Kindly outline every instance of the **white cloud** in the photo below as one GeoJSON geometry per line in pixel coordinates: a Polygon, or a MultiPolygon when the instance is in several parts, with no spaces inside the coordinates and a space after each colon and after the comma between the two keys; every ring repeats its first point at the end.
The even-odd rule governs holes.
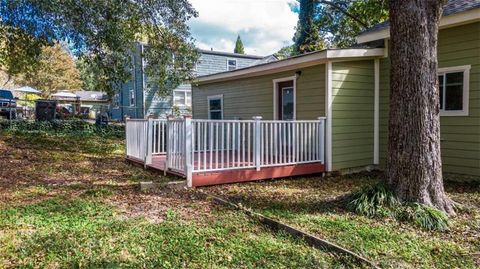
{"type": "Polygon", "coordinates": [[[277,51],[282,47],[291,44],[295,26],[299,16],[291,10],[289,3],[295,3],[295,0],[190,0],[195,9],[199,12],[199,17],[192,19],[189,23],[193,37],[196,39],[197,46],[203,49],[208,49],[212,48],[215,50],[233,52],[235,40],[239,33],[241,37],[247,54],[267,55],[277,51]]]}

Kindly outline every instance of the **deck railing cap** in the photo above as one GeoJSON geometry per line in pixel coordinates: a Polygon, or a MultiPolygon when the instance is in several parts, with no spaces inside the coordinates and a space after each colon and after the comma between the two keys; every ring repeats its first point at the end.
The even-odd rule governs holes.
{"type": "Polygon", "coordinates": [[[252,119],[255,120],[262,120],[263,117],[261,116],[253,116],[252,119]]]}

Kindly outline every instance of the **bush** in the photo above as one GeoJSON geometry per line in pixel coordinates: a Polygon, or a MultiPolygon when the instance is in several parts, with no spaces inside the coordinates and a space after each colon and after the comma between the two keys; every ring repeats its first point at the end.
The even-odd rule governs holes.
{"type": "Polygon", "coordinates": [[[0,121],[0,129],[7,130],[12,132],[31,133],[40,133],[53,134],[61,136],[66,135],[91,136],[116,137],[123,138],[125,134],[124,126],[114,125],[95,125],[79,119],[70,119],[68,120],[38,121],[33,121],[21,120],[9,122],[10,121],[0,121]]]}
{"type": "Polygon", "coordinates": [[[371,217],[390,217],[400,221],[411,222],[426,230],[430,230],[443,231],[447,230],[449,225],[448,220],[448,216],[444,213],[435,208],[419,203],[402,203],[395,193],[383,184],[377,184],[371,186],[365,187],[351,195],[348,205],[349,209],[359,214],[371,217]]]}

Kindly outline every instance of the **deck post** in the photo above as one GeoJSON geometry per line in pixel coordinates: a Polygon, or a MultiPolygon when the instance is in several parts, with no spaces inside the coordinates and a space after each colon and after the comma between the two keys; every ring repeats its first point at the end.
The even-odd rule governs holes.
{"type": "Polygon", "coordinates": [[[152,154],[153,138],[154,140],[153,133],[153,120],[150,118],[148,118],[147,125],[147,133],[146,137],[147,141],[146,145],[147,147],[146,152],[145,165],[145,169],[147,165],[152,164],[152,154]]]}
{"type": "Polygon", "coordinates": [[[185,130],[185,151],[184,149],[185,155],[184,157],[185,161],[185,173],[187,181],[187,185],[188,187],[192,187],[192,164],[193,166],[192,159],[192,138],[193,134],[192,125],[192,120],[191,116],[184,116],[185,130]]]}
{"type": "Polygon", "coordinates": [[[255,142],[254,157],[256,169],[258,171],[260,171],[261,167],[261,140],[261,124],[262,116],[255,116],[254,115],[253,120],[255,120],[254,129],[254,136],[255,142]]]}
{"type": "Polygon", "coordinates": [[[326,118],[324,117],[318,117],[319,123],[319,146],[318,150],[320,159],[323,164],[325,164],[325,126],[326,118]]]}

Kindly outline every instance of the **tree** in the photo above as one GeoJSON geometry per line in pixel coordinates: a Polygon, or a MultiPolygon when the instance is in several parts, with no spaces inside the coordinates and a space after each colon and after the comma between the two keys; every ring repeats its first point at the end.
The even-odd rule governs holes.
{"type": "Polygon", "coordinates": [[[449,214],[454,214],[452,202],[445,193],[443,185],[441,156],[440,149],[439,93],[437,71],[437,41],[439,24],[445,0],[391,0],[390,5],[391,63],[390,86],[391,90],[390,99],[388,156],[386,177],[389,184],[403,201],[417,202],[435,207],[449,214]]]}
{"type": "Polygon", "coordinates": [[[235,46],[234,53],[243,54],[245,54],[244,49],[243,43],[239,35],[238,34],[235,46]]]}
{"type": "Polygon", "coordinates": [[[150,49],[144,55],[149,64],[145,70],[151,80],[155,80],[163,92],[166,87],[170,88],[193,76],[191,70],[198,56],[185,21],[197,14],[187,0],[170,1],[166,0],[134,0],[130,1],[116,0],[0,0],[0,68],[12,76],[23,73],[28,69],[33,69],[40,61],[41,47],[50,46],[59,41],[66,41],[77,58],[100,72],[97,78],[100,89],[112,95],[115,83],[125,81],[130,78],[129,68],[132,64],[130,54],[134,49],[136,41],[144,41],[150,49]]]}
{"type": "Polygon", "coordinates": [[[314,23],[315,11],[315,0],[299,0],[300,5],[299,16],[299,20],[296,28],[296,32],[293,39],[295,43],[294,49],[295,53],[300,54],[317,50],[323,49],[325,46],[323,39],[318,29],[314,23]]]}
{"type": "Polygon", "coordinates": [[[300,8],[299,21],[294,39],[296,46],[296,52],[299,53],[331,47],[342,48],[349,47],[355,43],[355,37],[361,32],[375,25],[388,19],[388,4],[387,0],[342,0],[335,1],[321,0],[303,1],[300,1],[300,8]]]}
{"type": "Polygon", "coordinates": [[[280,60],[293,56],[297,55],[296,54],[295,50],[295,46],[293,45],[289,45],[291,46],[286,46],[281,48],[280,50],[275,53],[274,52],[274,56],[278,58],[280,60]]]}
{"type": "Polygon", "coordinates": [[[19,74],[14,79],[15,83],[21,85],[26,85],[31,86],[42,91],[42,95],[48,98],[53,93],[60,90],[79,90],[81,87],[80,74],[71,55],[58,43],[52,46],[44,46],[39,57],[39,61],[35,69],[19,74]]]}

